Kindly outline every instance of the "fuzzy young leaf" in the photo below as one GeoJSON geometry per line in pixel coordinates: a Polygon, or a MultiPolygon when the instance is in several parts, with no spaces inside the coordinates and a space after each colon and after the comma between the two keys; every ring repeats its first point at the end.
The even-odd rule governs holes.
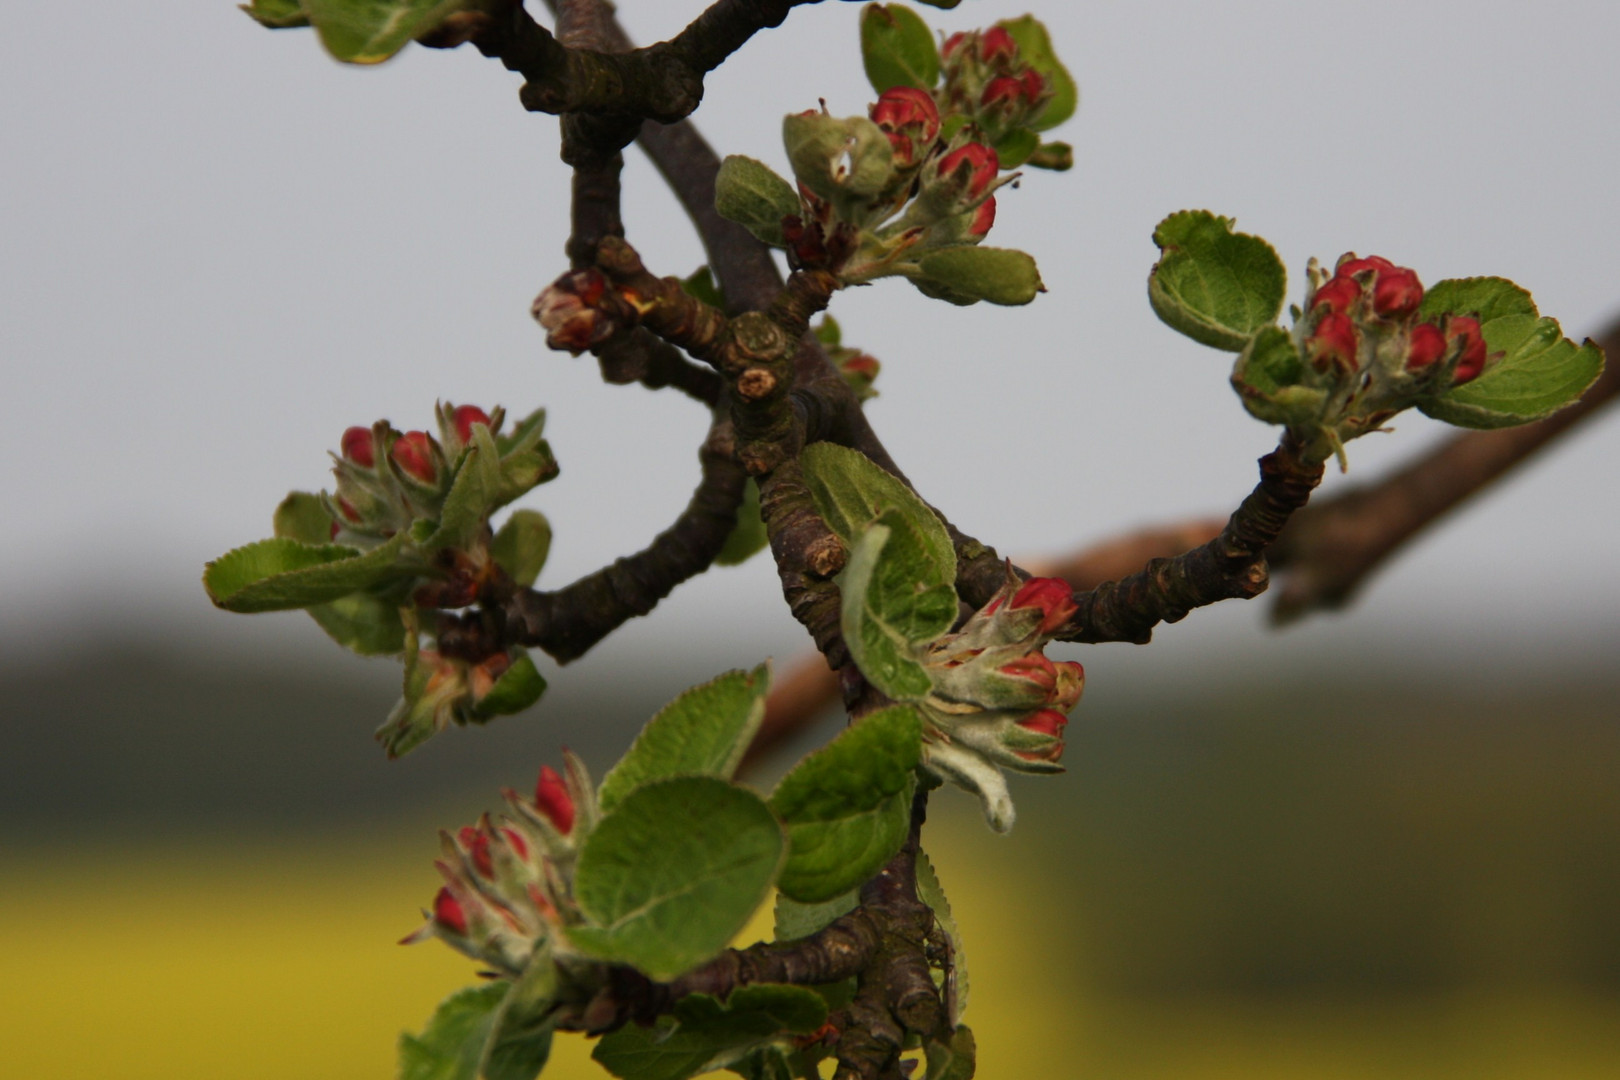
{"type": "Polygon", "coordinates": [[[1286,285],[1285,267],[1269,244],[1259,237],[1231,231],[1233,220],[1202,211],[1181,211],[1166,218],[1156,227],[1153,238],[1163,253],[1150,274],[1149,295],[1154,311],[1163,322],[1199,343],[1237,353],[1260,328],[1275,322],[1282,308],[1286,285]]]}
{"type": "Polygon", "coordinates": [[[744,497],[737,510],[737,522],[715,560],[716,565],[729,566],[741,564],[768,545],[768,537],[761,514],[757,482],[751,477],[745,485],[744,497]]]}
{"type": "Polygon", "coordinates": [[[715,209],[723,217],[741,225],[762,242],[777,247],[784,246],[782,219],[789,215],[798,215],[801,211],[798,195],[790,184],[767,166],[755,159],[738,155],[730,155],[724,159],[716,176],[715,209]]]}
{"type": "Polygon", "coordinates": [[[251,0],[251,2],[238,5],[240,9],[265,27],[275,29],[303,27],[309,25],[309,20],[304,11],[301,0],[251,0]]]}
{"type": "Polygon", "coordinates": [[[532,1080],[540,1074],[549,1058],[554,1024],[552,1013],[560,981],[558,970],[548,944],[542,944],[534,953],[521,977],[511,986],[501,1003],[482,1053],[480,1064],[480,1080],[532,1080]]]}
{"type": "Polygon", "coordinates": [[[624,756],[603,779],[598,802],[604,812],[612,810],[627,794],[649,782],[676,776],[708,776],[730,779],[763,719],[770,679],[768,666],[761,665],[750,672],[735,670],[684,692],[653,716],[624,756]]]}
{"type": "Polygon", "coordinates": [[[860,26],[863,65],[871,85],[880,94],[889,89],[902,86],[932,91],[940,73],[940,59],[934,35],[922,18],[904,4],[874,4],[863,9],[860,26]]]}
{"type": "Polygon", "coordinates": [[[398,601],[369,593],[357,592],[327,603],[311,606],[306,609],[319,626],[338,644],[358,654],[367,656],[398,655],[405,649],[405,629],[398,601]]]}
{"type": "Polygon", "coordinates": [[[851,202],[860,204],[881,192],[891,182],[894,172],[892,147],[883,131],[866,117],[837,118],[818,113],[790,114],[783,121],[784,144],[796,179],[812,192],[841,206],[851,202]]]}
{"type": "Polygon", "coordinates": [[[969,990],[968,970],[962,945],[962,939],[947,899],[930,860],[925,852],[919,851],[916,862],[916,880],[919,899],[933,911],[936,920],[951,945],[953,982],[946,995],[951,1011],[950,1019],[954,1023],[959,1020],[967,1005],[969,990]]]}
{"type": "Polygon", "coordinates": [[[308,545],[325,545],[330,543],[333,519],[320,496],[303,492],[291,492],[276,508],[273,518],[273,535],[278,538],[292,539],[308,545]]]}
{"type": "Polygon", "coordinates": [[[923,278],[915,284],[936,286],[939,297],[961,306],[983,300],[1006,307],[1031,303],[1044,288],[1034,259],[1023,251],[973,246],[962,246],[942,249],[923,256],[917,263],[923,278]]]}
{"type": "Polygon", "coordinates": [[[631,1023],[602,1038],[592,1056],[605,1069],[622,1080],[677,1080],[733,1065],[765,1043],[779,1036],[809,1034],[826,1022],[827,1008],[822,998],[813,991],[802,987],[766,983],[739,987],[722,1002],[707,994],[691,995],[677,1003],[673,1017],[665,1017],[658,1025],[647,1029],[631,1023]]]}
{"type": "Polygon", "coordinates": [[[799,461],[816,509],[831,530],[850,546],[868,525],[890,510],[900,511],[923,546],[929,568],[928,581],[932,584],[955,582],[955,552],[949,536],[937,514],[903,482],[857,451],[826,442],[807,445],[799,461]]]}
{"type": "Polygon", "coordinates": [[[1045,79],[1053,94],[1037,116],[1030,121],[1030,126],[1035,132],[1045,131],[1058,126],[1072,116],[1078,106],[1078,88],[1073,78],[1056,56],[1046,27],[1030,14],[1018,18],[1001,21],[995,24],[1005,29],[1019,47],[1019,55],[1045,79]]]}
{"type": "Polygon", "coordinates": [[[496,982],[457,991],[442,1002],[420,1035],[402,1034],[398,1046],[400,1080],[478,1080],[479,1065],[496,1020],[496,1016],[510,983],[496,982]]]}
{"type": "Polygon", "coordinates": [[[548,557],[552,534],[548,520],[539,512],[528,509],[521,509],[512,513],[492,539],[490,553],[497,563],[517,584],[525,587],[532,586],[548,557]]]}
{"type": "Polygon", "coordinates": [[[1496,428],[1535,421],[1573,403],[1601,373],[1604,361],[1601,350],[1589,341],[1579,345],[1564,336],[1556,320],[1540,317],[1530,294],[1507,279],[1487,277],[1441,281],[1428,291],[1419,312],[1425,318],[1437,318],[1443,314],[1477,317],[1488,352],[1501,354],[1481,376],[1419,406],[1422,411],[1439,420],[1470,428],[1496,428]]]}
{"type": "Polygon", "coordinates": [[[499,677],[488,692],[471,710],[471,719],[482,722],[497,716],[516,714],[530,707],[541,697],[548,685],[526,653],[514,648],[512,664],[499,677]]]}
{"type": "Polygon", "coordinates": [[[436,28],[448,16],[469,6],[469,0],[302,0],[302,6],[325,46],[334,58],[347,63],[374,64],[389,59],[416,38],[436,28]]]}
{"type": "Polygon", "coordinates": [[[241,613],[297,609],[324,603],[415,574],[418,568],[401,565],[400,554],[409,538],[402,531],[383,545],[363,554],[352,548],[330,544],[315,546],[284,538],[269,539],[238,548],[206,565],[203,581],[211,599],[218,607],[241,613]]]}
{"type": "Polygon", "coordinates": [[[513,426],[507,434],[494,436],[499,454],[503,457],[509,456],[519,451],[543,449],[546,457],[551,457],[550,452],[541,439],[546,418],[545,408],[539,408],[513,426]]]}
{"type": "Polygon", "coordinates": [[[1319,417],[1326,397],[1326,391],[1299,384],[1305,370],[1292,336],[1279,326],[1271,325],[1262,328],[1250,341],[1235,364],[1231,380],[1247,411],[1261,421],[1302,429],[1307,428],[1319,417]]]}
{"type": "Polygon", "coordinates": [[[449,547],[462,548],[468,546],[481,533],[496,502],[502,483],[501,461],[494,440],[486,426],[473,427],[471,444],[462,456],[435,530],[422,544],[429,551],[449,547]]]}
{"type": "Polygon", "coordinates": [[[868,527],[850,551],[846,566],[837,579],[841,593],[841,628],[845,642],[863,675],[884,693],[901,701],[924,699],[932,689],[932,680],[918,659],[922,645],[947,631],[956,614],[955,593],[948,585],[916,590],[913,572],[917,561],[903,554],[889,554],[885,563],[885,549],[899,532],[896,549],[907,549],[904,525],[876,523],[868,527]]]}
{"type": "Polygon", "coordinates": [[[743,926],[762,901],[781,867],[786,845],[780,825],[762,799],[748,791],[713,777],[681,777],[647,784],[629,793],[602,819],[581,850],[576,873],[575,898],[590,924],[569,928],[569,938],[578,949],[602,960],[631,964],[653,979],[668,980],[716,955],[743,926]]]}
{"type": "Polygon", "coordinates": [[[832,900],[870,878],[898,850],[907,833],[915,768],[920,756],[921,716],[910,706],[893,706],[860,719],[825,747],[805,758],[781,781],[770,799],[770,806],[787,826],[790,854],[777,885],[781,893],[804,904],[832,900]]]}
{"type": "Polygon", "coordinates": [[[774,936],[777,941],[791,941],[808,937],[829,925],[838,918],[854,910],[859,904],[858,890],[852,889],[828,900],[812,903],[802,903],[779,892],[774,909],[774,936]]]}

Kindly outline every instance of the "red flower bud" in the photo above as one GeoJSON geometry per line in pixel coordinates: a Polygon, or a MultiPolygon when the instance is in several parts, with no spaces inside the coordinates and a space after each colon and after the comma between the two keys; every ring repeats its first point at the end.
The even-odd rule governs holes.
{"type": "Polygon", "coordinates": [[[396,440],[389,455],[402,471],[425,484],[436,483],[437,475],[432,438],[423,431],[411,431],[396,440]]]}
{"type": "Polygon", "coordinates": [[[968,193],[973,199],[983,195],[996,178],[999,171],[999,161],[993,148],[980,143],[968,143],[940,159],[938,170],[940,177],[954,178],[961,174],[968,178],[968,193]]]}
{"type": "Polygon", "coordinates": [[[1363,259],[1357,257],[1351,252],[1340,257],[1335,270],[1335,276],[1347,278],[1366,271],[1380,272],[1396,269],[1395,265],[1385,258],[1378,256],[1371,256],[1363,259]]]}
{"type": "MultiPolygon", "coordinates": [[[[340,513],[349,523],[360,524],[363,520],[359,511],[346,499],[339,497],[336,501],[340,513]]],[[[334,527],[338,523],[334,522],[334,527]]]]}
{"type": "Polygon", "coordinates": [[[1036,608],[1041,611],[1042,617],[1038,632],[1043,635],[1050,634],[1066,623],[1077,610],[1070,585],[1060,577],[1030,578],[1013,596],[1010,605],[1011,609],[1036,608]]]}
{"type": "Polygon", "coordinates": [[[981,95],[980,104],[985,107],[1003,106],[1010,111],[1019,107],[1024,99],[1025,92],[1023,83],[1019,79],[1008,76],[1001,76],[988,81],[981,95]]]}
{"type": "Polygon", "coordinates": [[[561,776],[550,765],[541,767],[535,793],[536,809],[561,833],[566,835],[571,832],[575,817],[574,803],[561,776]]]}
{"type": "Polygon", "coordinates": [[[372,468],[375,464],[373,433],[369,427],[351,426],[343,433],[340,444],[343,457],[365,468],[372,468]]]}
{"type": "Polygon", "coordinates": [[[1018,55],[1018,46],[1008,31],[1001,26],[994,26],[979,34],[979,59],[986,64],[1001,60],[1011,61],[1018,55]]]}
{"type": "Polygon", "coordinates": [[[1471,317],[1455,317],[1448,320],[1445,332],[1448,342],[1461,337],[1464,341],[1463,350],[1454,373],[1455,383],[1459,385],[1474,380],[1483,370],[1487,356],[1487,348],[1481,333],[1478,321],[1471,317]]]}
{"type": "Polygon", "coordinates": [[[1388,270],[1380,270],[1375,281],[1373,292],[1373,309],[1380,316],[1388,318],[1404,316],[1416,310],[1423,299],[1424,291],[1415,272],[1404,267],[1394,267],[1388,270]]]}
{"type": "Polygon", "coordinates": [[[1307,351],[1314,366],[1325,373],[1335,369],[1348,373],[1357,370],[1357,332],[1349,317],[1338,313],[1329,313],[1322,318],[1307,343],[1307,351]]]}
{"type": "Polygon", "coordinates": [[[1407,370],[1415,372],[1431,365],[1441,359],[1446,350],[1447,342],[1438,327],[1426,322],[1417,324],[1411,331],[1405,364],[1407,370]]]}
{"type": "Polygon", "coordinates": [[[1045,78],[1032,68],[1026,70],[1020,78],[1024,91],[1026,101],[1032,105],[1037,101],[1045,91],[1047,84],[1045,78]]]}
{"type": "Polygon", "coordinates": [[[943,59],[949,60],[963,44],[967,36],[966,32],[956,32],[946,38],[941,47],[941,55],[943,59]]]}
{"type": "Polygon", "coordinates": [[[1053,663],[1039,651],[1015,659],[997,669],[1003,674],[1030,681],[1047,693],[1051,693],[1055,689],[1057,680],[1057,671],[1053,663]]]}
{"type": "Polygon", "coordinates": [[[1332,313],[1348,314],[1354,302],[1361,297],[1362,291],[1360,284],[1350,277],[1335,277],[1317,290],[1311,301],[1312,312],[1325,308],[1332,313]]]}
{"type": "Polygon", "coordinates": [[[501,833],[518,858],[526,860],[528,856],[528,846],[521,833],[511,827],[501,827],[501,833]]]}
{"type": "Polygon", "coordinates": [[[490,425],[490,417],[481,409],[476,406],[468,405],[463,405],[455,408],[452,415],[454,427],[461,442],[466,443],[471,441],[473,424],[479,424],[490,425]]]}
{"type": "Polygon", "coordinates": [[[968,230],[970,235],[981,238],[987,234],[994,224],[996,213],[996,200],[993,195],[988,198],[975,209],[968,230]]]}
{"type": "Polygon", "coordinates": [[[440,926],[460,936],[466,936],[468,931],[467,921],[461,904],[447,887],[441,887],[433,902],[433,919],[440,926]]]}
{"type": "Polygon", "coordinates": [[[937,136],[940,125],[938,109],[933,97],[927,91],[912,87],[895,87],[883,92],[868,113],[872,121],[888,131],[910,130],[926,143],[937,136]]]}
{"type": "Polygon", "coordinates": [[[1043,709],[1016,723],[1021,727],[1034,733],[1059,737],[1069,720],[1065,715],[1052,709],[1043,709]]]}
{"type": "Polygon", "coordinates": [[[490,851],[490,837],[480,829],[472,826],[463,826],[458,832],[458,838],[462,846],[467,852],[478,872],[488,879],[494,879],[494,869],[490,851]]]}

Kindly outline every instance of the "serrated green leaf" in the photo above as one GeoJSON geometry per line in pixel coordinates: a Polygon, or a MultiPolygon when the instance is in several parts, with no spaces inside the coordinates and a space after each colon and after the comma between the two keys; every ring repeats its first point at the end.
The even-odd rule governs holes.
{"type": "Polygon", "coordinates": [[[405,629],[398,600],[363,592],[357,592],[327,603],[311,606],[306,609],[319,626],[338,644],[360,655],[370,656],[397,655],[405,649],[405,629]]]}
{"type": "Polygon", "coordinates": [[[914,559],[892,554],[884,565],[885,549],[898,532],[901,538],[895,547],[905,548],[904,528],[880,523],[869,526],[851,550],[845,568],[837,578],[841,593],[841,628],[845,642],[863,675],[889,697],[903,701],[926,698],[933,684],[918,658],[924,644],[948,630],[956,614],[955,594],[949,586],[936,586],[908,595],[914,559]],[[889,618],[898,620],[899,625],[890,625],[889,618]],[[885,610],[886,601],[896,610],[885,610]]]}
{"type": "Polygon", "coordinates": [[[630,964],[653,979],[668,980],[714,956],[739,932],[766,895],[782,864],[786,846],[781,827],[762,799],[750,792],[713,777],[681,777],[643,785],[623,797],[613,812],[605,815],[584,845],[577,866],[574,895],[589,924],[567,931],[575,947],[599,959],[630,964]]]}
{"type": "Polygon", "coordinates": [[[325,46],[334,58],[347,63],[374,64],[389,59],[416,38],[436,28],[448,16],[469,6],[468,0],[302,0],[303,7],[325,46]]]}
{"type": "Polygon", "coordinates": [[[1504,353],[1479,377],[1419,406],[1428,416],[1463,427],[1491,429],[1535,421],[1575,402],[1603,370],[1603,352],[1590,340],[1579,346],[1564,336],[1557,321],[1528,314],[1504,315],[1482,324],[1481,331],[1490,353],[1504,353]]]}
{"type": "Polygon", "coordinates": [[[751,477],[746,483],[743,498],[737,510],[737,523],[715,560],[716,565],[729,566],[741,564],[768,545],[768,536],[761,514],[757,482],[751,477]]]}
{"type": "Polygon", "coordinates": [[[1153,238],[1163,253],[1150,274],[1149,295],[1154,311],[1166,324],[1200,343],[1233,352],[1240,351],[1259,329],[1276,321],[1282,307],[1286,284],[1285,267],[1269,244],[1257,236],[1232,232],[1233,220],[1202,211],[1181,211],[1166,218],[1156,227],[1153,238]]]}
{"type": "Polygon", "coordinates": [[[951,1007],[951,1023],[957,1023],[966,1008],[969,992],[969,977],[961,936],[949,903],[926,853],[919,851],[916,863],[916,882],[919,899],[934,912],[935,918],[951,945],[953,977],[953,984],[946,995],[951,1007]]]}
{"type": "Polygon", "coordinates": [[[398,1080],[477,1080],[479,1064],[496,1019],[496,1014],[511,985],[503,981],[464,989],[451,995],[442,1002],[420,1035],[402,1034],[398,1044],[398,1080]]]}
{"type": "Polygon", "coordinates": [[[1277,325],[1262,328],[1250,341],[1235,364],[1231,380],[1247,411],[1264,422],[1304,429],[1320,416],[1326,396],[1326,391],[1300,384],[1305,370],[1292,336],[1277,325]]]}
{"type": "Polygon", "coordinates": [[[1029,128],[1018,127],[1011,130],[994,144],[1000,168],[1004,170],[1014,169],[1025,163],[1040,146],[1040,139],[1037,133],[1029,128]]]}
{"type": "Polygon", "coordinates": [[[321,546],[331,542],[333,519],[319,495],[296,491],[290,493],[277,507],[273,516],[273,535],[278,538],[292,539],[308,545],[321,546]]]}
{"type": "Polygon", "coordinates": [[[203,581],[215,605],[240,614],[309,607],[416,574],[420,568],[402,565],[400,555],[409,538],[403,532],[364,555],[353,548],[330,544],[315,546],[284,538],[269,539],[239,548],[206,565],[203,581]]]}
{"type": "Polygon", "coordinates": [[[881,710],[858,720],[825,747],[809,755],[782,779],[770,799],[770,807],[787,826],[790,853],[777,885],[781,893],[804,904],[831,900],[868,880],[898,850],[907,835],[915,769],[921,753],[921,716],[914,708],[902,705],[881,710]]]}
{"type": "Polygon", "coordinates": [[[1538,315],[1537,308],[1530,294],[1510,280],[1496,277],[1478,277],[1463,279],[1449,279],[1438,282],[1426,291],[1419,309],[1419,319],[1433,321],[1443,314],[1473,316],[1482,324],[1507,315],[1538,315]]]}
{"type": "Polygon", "coordinates": [[[862,10],[860,32],[863,66],[870,83],[879,94],[891,88],[903,86],[931,90],[939,78],[940,58],[934,35],[922,18],[903,4],[873,4],[862,10]]]}
{"type": "Polygon", "coordinates": [[[716,176],[715,209],[723,217],[741,225],[762,242],[777,247],[785,246],[781,221],[785,216],[801,214],[799,198],[791,184],[761,162],[745,156],[731,155],[724,159],[716,176]]]}
{"type": "Polygon", "coordinates": [[[827,900],[814,903],[802,903],[779,892],[774,909],[774,936],[777,941],[791,941],[808,937],[829,925],[838,918],[854,910],[859,904],[858,890],[853,889],[827,900]]]}
{"type": "Polygon", "coordinates": [[[942,520],[911,488],[858,451],[826,442],[808,445],[799,458],[805,481],[820,516],[832,531],[850,546],[866,527],[890,510],[900,511],[925,550],[930,585],[955,581],[955,551],[942,520]]]}
{"type": "Polygon", "coordinates": [[[294,28],[308,26],[309,20],[303,9],[301,0],[251,0],[250,3],[238,4],[239,8],[262,25],[274,29],[294,28]]]}
{"type": "Polygon", "coordinates": [[[1019,56],[1045,78],[1054,94],[1030,124],[1033,130],[1039,132],[1058,126],[1072,116],[1078,106],[1078,88],[1071,75],[1058,59],[1045,26],[1030,14],[1018,18],[1001,21],[995,24],[1005,29],[1019,47],[1019,56]]]}
{"type": "Polygon", "coordinates": [[[496,716],[517,714],[532,705],[544,694],[547,684],[527,654],[514,647],[512,663],[495,682],[487,694],[472,707],[469,717],[476,721],[485,721],[496,716]]]}
{"type": "Polygon", "coordinates": [[[941,287],[951,295],[943,297],[961,305],[982,300],[1005,306],[1029,304],[1044,289],[1035,260],[1024,251],[965,245],[941,249],[923,256],[917,263],[926,283],[941,287]]]}
{"type": "Polygon", "coordinates": [[[649,782],[676,776],[711,776],[730,780],[764,718],[765,702],[770,683],[769,668],[763,664],[749,672],[735,670],[685,691],[651,718],[624,756],[603,779],[598,800],[603,812],[612,810],[627,794],[649,782]]]}
{"type": "Polygon", "coordinates": [[[549,553],[552,533],[548,520],[539,512],[528,509],[520,509],[512,513],[495,534],[490,545],[490,554],[513,581],[524,587],[532,586],[544,565],[549,553]]]}
{"type": "Polygon", "coordinates": [[[649,1029],[630,1024],[602,1038],[591,1057],[620,1080],[677,1080],[732,1065],[770,1039],[785,1035],[802,1035],[815,1031],[826,1021],[827,1009],[821,997],[807,988],[775,984],[757,984],[735,988],[723,1003],[708,995],[690,995],[677,1003],[673,1017],[666,1017],[649,1029]]]}
{"type": "Polygon", "coordinates": [[[430,551],[446,548],[466,548],[481,534],[497,502],[503,479],[502,464],[494,439],[485,425],[474,425],[471,444],[462,455],[434,531],[422,543],[430,551]]]}

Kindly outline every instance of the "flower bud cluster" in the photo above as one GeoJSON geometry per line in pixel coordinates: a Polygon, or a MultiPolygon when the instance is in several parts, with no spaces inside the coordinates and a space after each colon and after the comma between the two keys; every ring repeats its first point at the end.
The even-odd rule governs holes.
{"type": "Polygon", "coordinates": [[[596,822],[597,812],[594,790],[582,762],[566,750],[563,776],[549,766],[542,767],[533,797],[508,790],[504,793],[512,814],[495,821],[486,813],[476,824],[441,834],[442,857],[434,864],[446,882],[434,898],[425,924],[401,941],[406,944],[436,938],[503,975],[520,976],[541,943],[564,944],[562,929],[582,921],[573,897],[573,875],[579,849],[596,822]]]}
{"type": "Polygon", "coordinates": [[[1077,611],[1069,584],[1058,578],[1034,578],[1023,582],[1010,573],[1008,581],[986,606],[969,618],[958,631],[933,642],[923,662],[932,683],[932,694],[920,704],[930,724],[930,740],[966,749],[999,766],[1027,772],[1056,772],[1064,749],[1063,729],[1084,688],[1084,670],[1079,663],[1050,661],[1042,651],[1077,611]]]}
{"type": "Polygon", "coordinates": [[[548,347],[577,356],[602,343],[634,318],[635,312],[599,269],[589,267],[565,274],[541,292],[531,306],[531,315],[546,330],[548,347]]]}
{"type": "Polygon", "coordinates": [[[994,26],[984,30],[953,34],[942,43],[944,85],[941,96],[950,112],[965,116],[993,142],[1016,128],[1027,126],[1051,99],[1053,91],[1047,80],[1026,61],[1012,35],[1004,27],[994,26]]]}

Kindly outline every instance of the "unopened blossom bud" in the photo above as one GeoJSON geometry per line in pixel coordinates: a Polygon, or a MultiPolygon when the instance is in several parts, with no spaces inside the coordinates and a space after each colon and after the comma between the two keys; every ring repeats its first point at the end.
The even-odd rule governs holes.
{"type": "Polygon", "coordinates": [[[1017,722],[1019,727],[1038,734],[1060,737],[1069,719],[1062,713],[1050,708],[1039,710],[1030,716],[1017,722]]]}
{"type": "Polygon", "coordinates": [[[1341,257],[1336,266],[1335,276],[1348,278],[1367,271],[1377,273],[1396,269],[1395,265],[1387,259],[1379,256],[1372,256],[1365,258],[1358,258],[1352,253],[1347,253],[1341,257]]]}
{"type": "Polygon", "coordinates": [[[980,143],[970,142],[944,156],[939,162],[938,171],[940,176],[949,178],[963,175],[967,176],[969,197],[977,198],[985,193],[997,177],[999,170],[999,160],[993,148],[980,143]]]}
{"type": "Polygon", "coordinates": [[[472,826],[463,826],[458,832],[458,839],[468,854],[478,872],[487,879],[494,879],[495,873],[490,851],[490,837],[479,828],[472,826]]]}
{"type": "Polygon", "coordinates": [[[985,237],[993,226],[996,215],[996,200],[994,196],[990,196],[973,211],[973,216],[968,229],[969,235],[979,238],[985,237]]]}
{"type": "Polygon", "coordinates": [[[463,444],[470,443],[472,436],[472,427],[476,424],[490,425],[490,416],[477,406],[463,405],[455,408],[452,415],[454,427],[459,438],[463,444]]]}
{"type": "Polygon", "coordinates": [[[979,34],[978,55],[982,62],[989,64],[999,61],[1011,62],[1018,54],[1018,46],[1008,31],[1001,26],[994,26],[979,34]]]}
{"type": "Polygon", "coordinates": [[[1047,80],[1033,68],[1029,68],[1019,78],[1023,86],[1026,103],[1033,104],[1038,101],[1047,88],[1047,80]]]}
{"type": "Polygon", "coordinates": [[[1327,373],[1334,370],[1348,373],[1357,370],[1357,332],[1349,317],[1338,313],[1329,313],[1320,320],[1306,344],[1308,354],[1312,363],[1320,372],[1327,373]]]}
{"type": "Polygon", "coordinates": [[[1067,661],[1054,664],[1056,684],[1049,702],[1051,707],[1065,714],[1072,710],[1078,702],[1084,689],[1085,677],[1083,666],[1077,662],[1067,661]]]}
{"type": "Polygon", "coordinates": [[[1019,108],[1024,104],[1025,92],[1024,85],[1020,79],[1008,76],[1000,76],[989,81],[982,92],[980,100],[981,106],[988,108],[1002,107],[1010,112],[1019,108]]]}
{"type": "Polygon", "coordinates": [[[1448,321],[1445,332],[1448,342],[1460,338],[1465,342],[1454,373],[1455,382],[1459,385],[1474,380],[1483,370],[1487,356],[1487,348],[1477,320],[1471,317],[1454,317],[1448,321]]]}
{"type": "Polygon", "coordinates": [[[1441,359],[1447,349],[1447,341],[1437,326],[1426,322],[1417,324],[1410,333],[1405,365],[1408,371],[1418,371],[1431,365],[1441,359]]]}
{"type": "Polygon", "coordinates": [[[1360,284],[1350,277],[1335,277],[1317,290],[1311,301],[1311,308],[1313,312],[1324,309],[1330,312],[1347,315],[1355,301],[1363,294],[1360,284]]]}
{"type": "Polygon", "coordinates": [[[343,457],[365,468],[373,468],[375,463],[373,432],[369,427],[351,426],[343,433],[340,444],[343,457]]]}
{"type": "Polygon", "coordinates": [[[568,835],[573,827],[575,816],[575,806],[563,779],[549,764],[541,767],[535,793],[535,805],[540,812],[561,834],[568,835]]]}
{"type": "Polygon", "coordinates": [[[998,670],[1005,675],[1029,681],[1049,695],[1056,689],[1057,673],[1054,663],[1038,651],[1015,659],[1000,666],[998,670]]]}
{"type": "Polygon", "coordinates": [[[340,513],[344,519],[353,524],[360,524],[364,520],[361,514],[348,499],[340,497],[335,500],[340,513]]]}
{"type": "Polygon", "coordinates": [[[425,431],[410,431],[396,440],[390,451],[390,457],[403,472],[425,484],[434,484],[438,478],[432,439],[425,431]]]}
{"type": "Polygon", "coordinates": [[[1394,267],[1388,270],[1379,270],[1373,289],[1373,309],[1380,317],[1396,318],[1415,312],[1423,299],[1424,290],[1415,272],[1403,267],[1394,267]]]}
{"type": "Polygon", "coordinates": [[[1037,608],[1041,613],[1041,620],[1037,632],[1042,635],[1050,635],[1063,626],[1077,610],[1071,586],[1061,578],[1047,577],[1028,579],[1013,596],[1010,602],[1011,609],[1037,608]]]}
{"type": "Polygon", "coordinates": [[[501,834],[519,859],[527,860],[529,856],[528,845],[521,833],[511,827],[503,826],[500,830],[501,834]]]}
{"type": "Polygon", "coordinates": [[[608,284],[604,275],[594,267],[566,274],[544,290],[533,303],[531,314],[547,332],[547,343],[551,348],[568,351],[576,355],[604,341],[616,328],[614,321],[602,308],[608,292],[608,284]]]}
{"type": "Polygon", "coordinates": [[[464,938],[468,932],[468,925],[462,905],[447,887],[441,887],[434,899],[432,908],[434,922],[441,927],[464,938]]]}
{"type": "Polygon", "coordinates": [[[948,60],[954,56],[964,43],[967,37],[966,32],[959,31],[948,36],[944,41],[940,49],[942,58],[948,60]]]}
{"type": "Polygon", "coordinates": [[[940,117],[932,95],[926,91],[912,87],[895,87],[883,92],[869,111],[870,117],[888,136],[896,151],[897,163],[902,167],[914,163],[913,147],[926,148],[937,137],[940,127],[940,117]]]}

